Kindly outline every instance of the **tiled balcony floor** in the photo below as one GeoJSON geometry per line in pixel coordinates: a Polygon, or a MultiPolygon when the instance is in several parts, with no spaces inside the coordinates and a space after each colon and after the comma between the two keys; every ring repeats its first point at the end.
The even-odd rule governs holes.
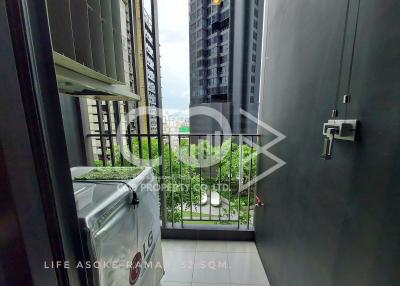
{"type": "Polygon", "coordinates": [[[261,285],[269,285],[268,281],[256,248],[253,242],[210,241],[209,241],[177,240],[162,240],[165,272],[165,275],[160,286],[199,286],[246,285],[250,286],[261,285]]]}

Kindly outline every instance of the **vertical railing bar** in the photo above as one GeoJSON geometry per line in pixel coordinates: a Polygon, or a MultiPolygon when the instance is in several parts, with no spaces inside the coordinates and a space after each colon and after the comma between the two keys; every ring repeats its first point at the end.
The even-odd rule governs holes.
{"type": "MultiPolygon", "coordinates": [[[[142,137],[140,136],[137,137],[138,142],[139,154],[140,161],[140,165],[143,166],[143,150],[142,137]]],[[[137,102],[136,105],[136,116],[137,134],[140,135],[141,135],[140,117],[138,113],[139,113],[139,102],[137,102]]],[[[130,132],[130,127],[129,130],[130,132]]],[[[130,122],[129,123],[130,125],[130,122]]]]}
{"type": "MultiPolygon", "coordinates": [[[[114,111],[114,126],[116,134],[119,127],[121,123],[120,110],[120,102],[118,101],[114,101],[112,104],[114,111]]],[[[114,137],[116,137],[115,140],[117,144],[119,153],[120,162],[120,166],[124,166],[123,150],[123,146],[122,141],[117,138],[117,136],[114,137]]]]}
{"type": "Polygon", "coordinates": [[[147,135],[148,141],[147,139],[148,143],[148,152],[149,166],[153,167],[152,166],[152,144],[151,135],[149,132],[147,135]]]}
{"type": "Polygon", "coordinates": [[[238,195],[238,229],[240,229],[240,217],[241,203],[240,198],[242,186],[243,170],[242,162],[243,164],[243,139],[242,135],[239,135],[239,178],[238,195]]]}
{"type": "Polygon", "coordinates": [[[200,152],[203,149],[199,147],[202,145],[200,144],[201,140],[201,138],[202,137],[198,136],[198,140],[197,144],[198,146],[197,151],[198,153],[199,169],[200,185],[199,183],[200,193],[199,203],[200,209],[200,220],[202,220],[202,162],[201,157],[202,159],[200,152]]]}
{"type": "Polygon", "coordinates": [[[229,202],[228,211],[228,216],[229,222],[231,219],[231,188],[232,170],[232,145],[233,137],[231,134],[230,139],[230,156],[229,173],[229,183],[228,204],[229,202]]]}
{"type": "Polygon", "coordinates": [[[170,175],[171,198],[172,216],[172,227],[174,228],[175,223],[174,210],[175,212],[174,199],[174,187],[173,176],[172,157],[171,139],[171,135],[168,135],[169,147],[169,157],[170,175]]]}
{"type": "Polygon", "coordinates": [[[192,174],[191,157],[191,135],[188,135],[188,142],[189,148],[188,152],[189,158],[189,183],[190,201],[190,219],[193,220],[193,208],[192,191],[192,174]]]}
{"type": "MultiPolygon", "coordinates": [[[[96,105],[97,113],[99,128],[100,135],[103,135],[104,133],[104,127],[103,116],[101,108],[101,102],[97,100],[96,101],[96,105]]],[[[102,154],[103,160],[103,166],[106,166],[107,164],[106,148],[106,144],[105,140],[103,136],[100,136],[100,141],[102,154]]]]}
{"type": "Polygon", "coordinates": [[[112,130],[111,119],[109,102],[107,101],[105,101],[106,106],[107,120],[107,124],[109,136],[108,136],[110,144],[111,163],[111,164],[114,168],[115,164],[115,157],[114,146],[114,142],[113,138],[111,134],[113,133],[112,130]]]}
{"type": "Polygon", "coordinates": [[[250,199],[251,189],[252,171],[252,164],[253,146],[253,136],[251,136],[251,140],[250,157],[250,162],[249,179],[248,197],[247,208],[247,229],[249,229],[250,223],[250,199]]]}
{"type": "MultiPolygon", "coordinates": [[[[253,188],[253,221],[253,225],[254,227],[255,215],[255,207],[257,191],[257,184],[255,184],[253,188]]],[[[254,177],[258,176],[257,175],[258,165],[258,152],[256,148],[255,164],[255,168],[254,177]]],[[[258,146],[259,142],[259,135],[256,135],[256,146],[258,146]]]]}
{"type": "MultiPolygon", "coordinates": [[[[128,142],[129,145],[130,155],[129,154],[130,158],[132,167],[134,164],[134,160],[133,155],[134,157],[133,151],[133,147],[132,145],[134,141],[132,140],[139,140],[139,137],[136,137],[136,139],[133,135],[132,137],[133,134],[129,134],[128,138],[129,137],[130,138],[128,142]]],[[[142,161],[140,154],[141,153],[139,150],[139,160],[140,158],[139,162],[140,166],[142,166],[142,162],[141,159],[142,161]]],[[[140,151],[141,146],[142,145],[138,145],[140,151]]]]}
{"type": "MultiPolygon", "coordinates": [[[[253,166],[257,167],[256,166],[253,162],[254,142],[254,137],[252,134],[251,139],[251,150],[250,167],[250,183],[256,175],[257,174],[253,174],[253,166]]],[[[255,212],[254,210],[256,201],[254,195],[253,196],[253,204],[252,202],[253,210],[253,225],[254,223],[254,218],[255,212]]],[[[255,186],[251,185],[250,186],[250,191],[253,190],[253,194],[255,194],[255,186]]]]}
{"type": "Polygon", "coordinates": [[[165,180],[164,149],[164,138],[161,134],[157,134],[158,148],[158,152],[159,158],[158,156],[159,169],[160,181],[161,209],[162,227],[164,228],[166,227],[167,217],[167,204],[166,197],[165,180]]]}
{"type": "Polygon", "coordinates": [[[209,151],[210,151],[209,158],[209,165],[210,163],[209,170],[209,181],[210,179],[209,186],[209,192],[210,196],[209,209],[209,220],[211,220],[212,216],[211,217],[212,207],[211,203],[212,189],[212,184],[211,186],[212,178],[212,147],[213,141],[211,136],[209,135],[208,134],[209,146],[210,144],[209,151]]]}
{"type": "Polygon", "coordinates": [[[219,221],[221,221],[221,209],[222,205],[221,186],[221,181],[222,161],[222,144],[223,138],[221,133],[220,137],[220,141],[219,156],[219,186],[218,186],[220,201],[221,199],[221,205],[218,209],[219,213],[219,221]]]}
{"type": "Polygon", "coordinates": [[[129,109],[128,102],[125,102],[124,105],[125,118],[127,122],[126,123],[127,141],[129,152],[130,160],[131,165],[133,161],[133,150],[132,143],[131,128],[131,124],[129,115],[129,109]]]}
{"type": "Polygon", "coordinates": [[[145,143],[146,139],[146,134],[141,134],[137,137],[140,138],[141,138],[141,144],[142,142],[140,149],[140,153],[142,154],[141,157],[141,166],[145,166],[145,165],[144,161],[146,160],[144,152],[145,143]]]}
{"type": "Polygon", "coordinates": [[[113,136],[110,135],[109,138],[110,145],[111,159],[111,164],[114,168],[115,166],[115,159],[114,144],[113,136]]]}
{"type": "Polygon", "coordinates": [[[181,135],[178,135],[178,141],[179,159],[179,163],[180,181],[180,188],[181,206],[181,226],[183,229],[183,201],[182,184],[182,168],[181,151],[181,135]]]}

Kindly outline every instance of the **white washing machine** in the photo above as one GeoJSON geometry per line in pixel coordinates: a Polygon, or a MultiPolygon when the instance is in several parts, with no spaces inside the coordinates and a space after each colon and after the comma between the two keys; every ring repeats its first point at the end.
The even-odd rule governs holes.
{"type": "Polygon", "coordinates": [[[80,229],[85,258],[77,266],[86,269],[86,276],[89,285],[114,286],[135,285],[142,286],[155,286],[160,284],[161,279],[164,274],[162,256],[160,222],[159,193],[156,179],[151,168],[145,168],[136,178],[126,181],[76,181],[75,178],[91,171],[94,167],[75,167],[71,170],[80,229]]]}

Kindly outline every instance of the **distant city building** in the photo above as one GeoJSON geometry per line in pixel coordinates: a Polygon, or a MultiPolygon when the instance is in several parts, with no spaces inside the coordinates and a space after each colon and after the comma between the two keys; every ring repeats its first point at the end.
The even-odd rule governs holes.
{"type": "Polygon", "coordinates": [[[164,134],[186,134],[190,133],[189,123],[189,119],[179,115],[175,114],[170,115],[167,111],[163,111],[163,125],[164,129],[163,130],[164,134]]]}
{"type": "MultiPolygon", "coordinates": [[[[157,62],[155,61],[156,49],[155,40],[153,36],[153,22],[148,12],[143,8],[144,22],[144,30],[143,28],[144,36],[145,59],[146,65],[145,69],[146,71],[146,75],[147,93],[145,98],[145,102],[148,109],[149,116],[150,134],[157,134],[158,132],[157,108],[161,108],[161,98],[158,86],[159,83],[156,78],[157,62]]],[[[147,133],[147,130],[143,130],[142,134],[143,133],[147,133]]],[[[161,71],[157,70],[158,74],[161,71]]]]}
{"type": "MultiPolygon", "coordinates": [[[[224,0],[220,1],[206,0],[190,0],[190,103],[191,107],[201,106],[214,108],[222,113],[229,120],[233,133],[256,133],[257,125],[240,114],[240,109],[244,109],[257,118],[259,101],[258,97],[259,85],[260,63],[263,10],[263,0],[224,0]],[[219,5],[214,4],[219,1],[219,5]]],[[[191,133],[210,133],[221,129],[216,121],[206,116],[190,116],[191,133]]]]}
{"type": "Polygon", "coordinates": [[[134,0],[135,4],[135,20],[136,41],[137,57],[136,65],[138,77],[138,90],[141,98],[138,106],[147,110],[148,116],[141,116],[139,124],[140,128],[140,133],[145,134],[158,134],[158,124],[162,131],[162,121],[157,116],[157,107],[160,111],[162,106],[161,97],[160,74],[159,48],[158,29],[158,0],[152,0],[145,1],[139,0],[134,0]],[[154,20],[151,11],[146,11],[144,7],[151,10],[154,6],[154,20]],[[144,6],[145,3],[149,5],[144,6]]]}

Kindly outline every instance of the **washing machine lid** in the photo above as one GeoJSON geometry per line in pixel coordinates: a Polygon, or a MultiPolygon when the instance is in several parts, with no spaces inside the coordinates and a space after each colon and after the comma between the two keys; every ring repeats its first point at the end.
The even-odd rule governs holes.
{"type": "MultiPolygon", "coordinates": [[[[120,181],[112,181],[102,182],[104,181],[89,182],[81,181],[73,183],[74,189],[75,199],[77,207],[77,212],[79,220],[88,228],[95,231],[101,228],[102,226],[117,209],[124,205],[128,206],[132,204],[133,192],[136,192],[144,179],[151,174],[152,170],[151,168],[147,168],[132,180],[120,181]]],[[[71,175],[73,180],[77,177],[89,172],[95,168],[93,167],[75,167],[71,169],[71,175]]]]}

